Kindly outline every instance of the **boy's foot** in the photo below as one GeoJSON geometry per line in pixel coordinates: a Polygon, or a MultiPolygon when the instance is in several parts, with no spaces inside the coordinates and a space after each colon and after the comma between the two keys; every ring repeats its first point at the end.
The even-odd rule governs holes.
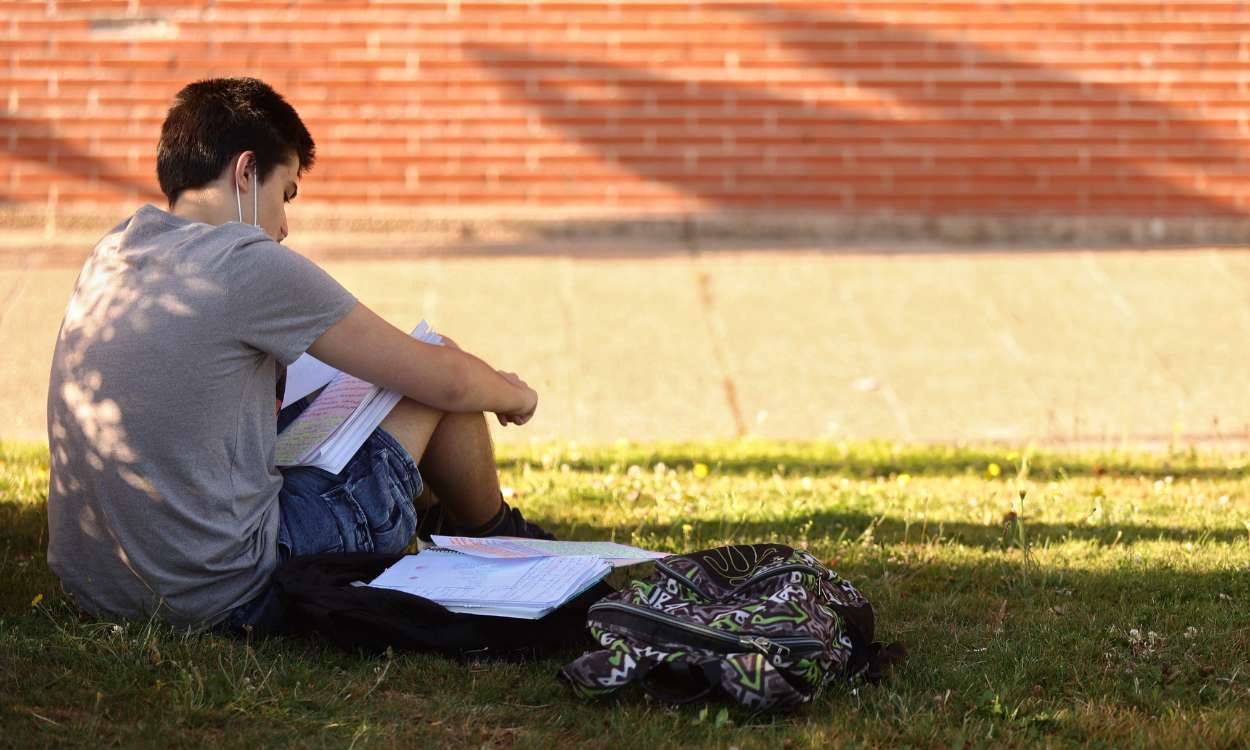
{"type": "Polygon", "coordinates": [[[506,502],[501,502],[501,507],[495,517],[481,526],[471,529],[464,529],[455,525],[444,515],[441,503],[431,506],[420,518],[416,535],[421,541],[429,542],[433,534],[452,536],[485,537],[492,536],[508,536],[549,540],[555,540],[555,536],[547,532],[538,525],[526,520],[519,509],[510,507],[506,502]]]}
{"type": "Polygon", "coordinates": [[[519,509],[511,507],[505,502],[502,509],[502,517],[494,528],[480,536],[509,536],[548,540],[555,540],[556,537],[535,524],[526,520],[519,509]]]}

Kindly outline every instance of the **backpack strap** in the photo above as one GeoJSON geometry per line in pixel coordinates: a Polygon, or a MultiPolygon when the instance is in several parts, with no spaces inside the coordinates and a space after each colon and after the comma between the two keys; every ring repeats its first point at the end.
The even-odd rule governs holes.
{"type": "Polygon", "coordinates": [[[870,604],[866,602],[860,606],[850,606],[834,602],[833,607],[839,616],[852,643],[852,653],[846,669],[850,679],[861,675],[870,682],[879,682],[890,668],[906,659],[908,651],[905,643],[900,641],[884,644],[872,640],[875,629],[875,615],[870,604]]]}
{"type": "Polygon", "coordinates": [[[714,660],[708,660],[701,663],[693,663],[686,661],[662,662],[650,662],[641,667],[637,680],[644,691],[652,697],[661,701],[676,704],[691,703],[707,697],[721,684],[721,664],[714,660]]]}
{"type": "Polygon", "coordinates": [[[897,664],[901,664],[908,657],[908,650],[904,641],[896,641],[885,644],[874,642],[870,644],[871,653],[868,660],[868,666],[864,673],[865,678],[871,682],[878,682],[884,677],[886,672],[897,664]]]}

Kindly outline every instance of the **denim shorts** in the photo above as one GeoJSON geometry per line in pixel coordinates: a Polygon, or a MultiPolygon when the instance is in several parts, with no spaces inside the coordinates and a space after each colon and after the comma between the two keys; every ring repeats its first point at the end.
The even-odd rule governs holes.
{"type": "MultiPolygon", "coordinates": [[[[284,479],[278,498],[280,517],[277,546],[279,564],[292,557],[318,554],[363,552],[398,553],[407,547],[415,534],[417,522],[413,501],[422,491],[422,480],[415,461],[396,439],[381,428],[377,428],[338,475],[310,465],[281,469],[284,479]]],[[[236,633],[247,631],[270,633],[281,631],[283,617],[281,601],[271,585],[254,599],[235,608],[215,629],[236,633]]],[[[283,410],[283,421],[289,421],[288,410],[283,410]]]]}

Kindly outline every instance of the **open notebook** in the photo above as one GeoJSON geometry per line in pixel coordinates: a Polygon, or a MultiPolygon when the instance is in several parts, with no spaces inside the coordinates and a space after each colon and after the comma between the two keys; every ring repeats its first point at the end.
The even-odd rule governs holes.
{"type": "MultiPolygon", "coordinates": [[[[346,374],[306,354],[297,359],[288,369],[286,390],[282,401],[290,403],[323,387],[310,405],[278,435],[274,464],[278,466],[308,465],[318,467],[335,474],[339,473],[350,459],[402,397],[398,392],[383,388],[346,374]]],[[[409,335],[426,343],[441,344],[442,340],[424,320],[409,335]]]]}
{"type": "Polygon", "coordinates": [[[611,566],[597,556],[552,556],[521,558],[492,558],[469,555],[446,548],[428,548],[415,555],[406,555],[367,585],[410,593],[430,599],[455,612],[529,619],[539,619],[592,586],[610,572],[611,566]]]}

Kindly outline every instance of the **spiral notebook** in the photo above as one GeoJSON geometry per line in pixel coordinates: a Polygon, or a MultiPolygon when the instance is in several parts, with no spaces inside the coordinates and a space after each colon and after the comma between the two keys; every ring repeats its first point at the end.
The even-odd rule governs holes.
{"type": "Polygon", "coordinates": [[[539,619],[577,596],[611,572],[611,565],[596,556],[556,556],[521,558],[491,558],[474,556],[443,548],[430,548],[402,558],[367,585],[401,591],[430,599],[455,612],[527,619],[539,619]]]}

